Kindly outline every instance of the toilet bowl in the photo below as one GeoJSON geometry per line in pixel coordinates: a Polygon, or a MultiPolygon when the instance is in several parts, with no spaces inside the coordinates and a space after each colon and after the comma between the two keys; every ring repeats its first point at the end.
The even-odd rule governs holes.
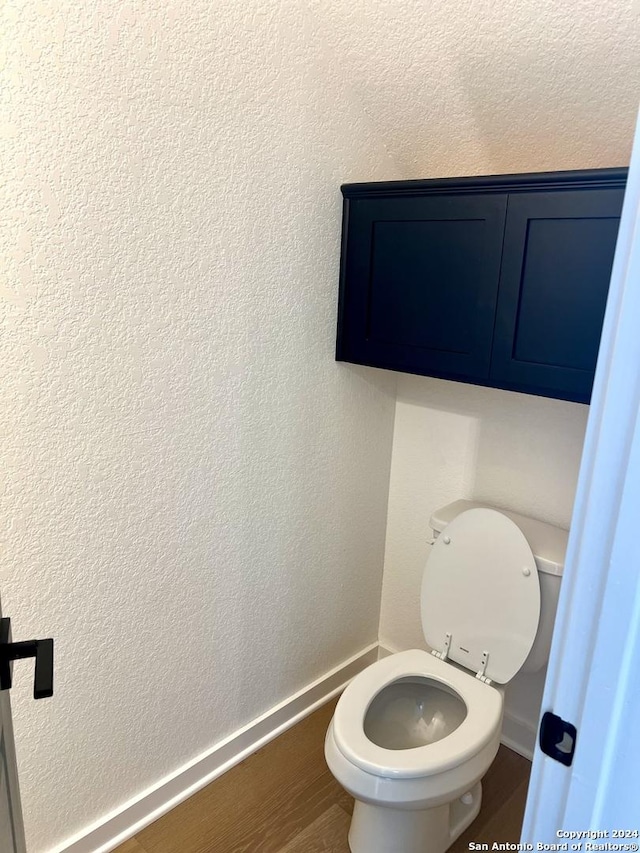
{"type": "MultiPolygon", "coordinates": [[[[371,665],[353,679],[339,699],[325,739],[325,757],[332,774],[356,800],[349,835],[351,853],[443,853],[477,816],[481,805],[481,781],[499,749],[503,712],[503,694],[500,687],[529,661],[539,632],[541,600],[538,566],[553,567],[554,595],[542,597],[542,603],[555,607],[566,538],[545,534],[545,524],[530,519],[519,526],[516,516],[461,500],[440,512],[448,523],[440,525],[422,582],[422,622],[430,652],[417,649],[396,653],[371,665]],[[536,559],[521,527],[529,532],[544,557],[536,559]]],[[[536,652],[532,657],[536,664],[545,657],[536,652]]]]}

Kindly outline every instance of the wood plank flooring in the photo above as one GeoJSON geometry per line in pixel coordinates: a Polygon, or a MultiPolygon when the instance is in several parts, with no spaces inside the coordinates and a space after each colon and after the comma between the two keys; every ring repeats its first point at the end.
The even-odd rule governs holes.
{"type": "MultiPolygon", "coordinates": [[[[347,838],[353,801],[330,774],[323,757],[324,737],[335,706],[336,699],[321,708],[149,826],[113,853],[349,853],[347,838]]],[[[497,757],[483,781],[483,803],[479,817],[450,849],[452,853],[468,853],[468,842],[519,841],[530,770],[529,761],[502,746],[497,757]]]]}

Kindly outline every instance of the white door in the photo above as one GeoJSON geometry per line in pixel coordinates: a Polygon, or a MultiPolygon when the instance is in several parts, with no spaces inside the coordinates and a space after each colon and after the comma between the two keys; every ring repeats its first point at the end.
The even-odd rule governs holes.
{"type": "MultiPolygon", "coordinates": [[[[0,851],[11,853],[26,853],[26,849],[19,791],[11,713],[10,690],[0,690],[0,851]]],[[[2,617],[1,604],[0,606],[0,618],[2,617]]]]}
{"type": "Polygon", "coordinates": [[[3,617],[0,603],[0,853],[26,853],[26,847],[20,798],[11,712],[10,693],[13,661],[29,658],[35,658],[35,672],[20,668],[20,678],[32,678],[34,685],[34,699],[46,698],[53,695],[53,639],[12,642],[10,619],[3,617]]]}
{"type": "Polygon", "coordinates": [[[640,693],[640,436],[640,122],[636,132],[616,251],[572,522],[566,566],[542,707],[577,727],[572,765],[565,766],[536,749],[521,841],[535,845],[565,843],[576,832],[567,849],[585,852],[594,841],[593,831],[603,835],[595,840],[609,850],[637,850],[640,843],[640,797],[637,790],[640,761],[640,728],[637,722],[640,693]]]}

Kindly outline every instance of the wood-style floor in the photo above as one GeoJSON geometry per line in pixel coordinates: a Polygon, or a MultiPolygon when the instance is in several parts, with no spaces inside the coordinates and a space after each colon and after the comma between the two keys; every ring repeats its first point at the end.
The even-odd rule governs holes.
{"type": "MultiPolygon", "coordinates": [[[[353,801],[333,778],[325,764],[323,754],[324,738],[335,704],[333,700],[197,793],[118,848],[114,853],[349,853],[347,838],[353,801]]],[[[450,849],[451,853],[468,853],[470,842],[519,842],[530,769],[529,761],[502,746],[497,757],[483,781],[483,801],[480,815],[450,849]]]]}

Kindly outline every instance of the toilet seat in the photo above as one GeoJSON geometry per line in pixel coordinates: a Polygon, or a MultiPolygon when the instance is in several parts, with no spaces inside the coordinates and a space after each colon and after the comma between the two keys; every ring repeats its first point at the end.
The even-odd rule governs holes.
{"type": "Polygon", "coordinates": [[[540,585],[534,556],[524,534],[513,521],[498,511],[487,508],[475,508],[463,512],[447,525],[434,544],[423,573],[421,599],[423,633],[429,646],[474,673],[480,672],[491,680],[503,684],[511,680],[521,668],[531,650],[538,631],[540,615],[540,585]]]}
{"type": "Polygon", "coordinates": [[[502,720],[503,696],[490,682],[506,683],[520,670],[532,647],[538,628],[540,612],[540,589],[535,560],[528,542],[516,524],[498,511],[487,508],[474,508],[462,513],[449,523],[436,541],[424,571],[421,602],[424,635],[434,654],[419,649],[398,653],[373,664],[353,679],[336,706],[332,730],[337,748],[347,760],[368,773],[389,779],[429,777],[459,766],[477,755],[496,735],[502,720]],[[453,691],[464,703],[467,717],[451,732],[437,741],[416,747],[393,749],[376,744],[365,734],[365,717],[375,698],[388,686],[411,677],[428,679],[453,691]],[[459,663],[461,670],[446,659],[459,663]]]}
{"type": "Polygon", "coordinates": [[[459,765],[480,751],[494,736],[501,723],[503,703],[502,694],[495,688],[422,650],[410,650],[392,655],[370,666],[354,678],[342,695],[336,707],[333,720],[333,728],[336,745],[345,758],[368,773],[389,778],[411,778],[429,776],[459,765]],[[396,681],[413,676],[428,678],[453,690],[465,703],[468,715],[455,730],[441,740],[421,747],[394,750],[380,747],[368,739],[364,731],[364,718],[374,698],[386,687],[396,681]]]}

